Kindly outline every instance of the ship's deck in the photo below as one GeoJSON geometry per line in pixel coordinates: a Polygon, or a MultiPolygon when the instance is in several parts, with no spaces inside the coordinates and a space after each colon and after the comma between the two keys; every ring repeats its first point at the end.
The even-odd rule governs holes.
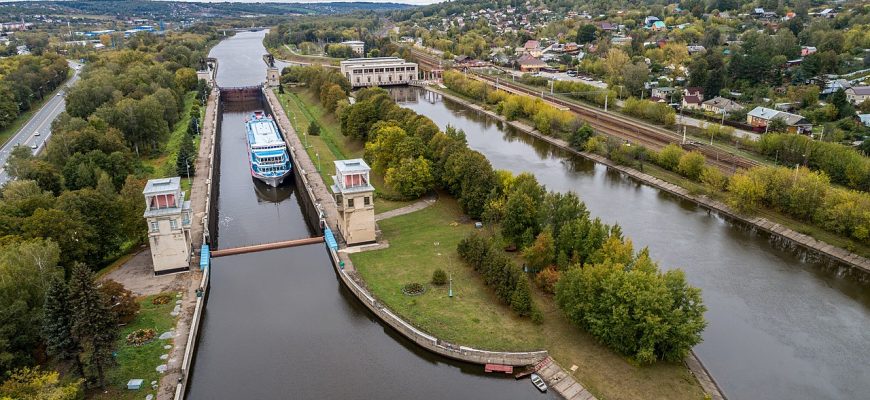
{"type": "Polygon", "coordinates": [[[248,121],[248,135],[252,146],[264,146],[280,144],[284,144],[283,140],[280,135],[274,122],[270,119],[263,118],[263,119],[248,121]]]}

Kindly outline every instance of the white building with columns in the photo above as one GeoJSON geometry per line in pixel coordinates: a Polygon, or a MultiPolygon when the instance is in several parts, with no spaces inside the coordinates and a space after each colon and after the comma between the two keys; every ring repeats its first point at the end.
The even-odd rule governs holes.
{"type": "Polygon", "coordinates": [[[340,68],[341,72],[350,82],[352,87],[386,86],[391,85],[402,85],[407,84],[418,79],[418,66],[416,63],[408,62],[403,59],[395,57],[378,57],[374,58],[357,58],[345,60],[340,63],[340,68]]]}

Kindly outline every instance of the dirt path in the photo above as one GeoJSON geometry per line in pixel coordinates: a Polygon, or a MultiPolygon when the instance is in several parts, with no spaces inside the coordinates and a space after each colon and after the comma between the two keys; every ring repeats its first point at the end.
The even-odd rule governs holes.
{"type": "Polygon", "coordinates": [[[381,213],[375,215],[375,221],[379,221],[407,214],[427,208],[437,201],[437,194],[431,193],[416,202],[409,205],[392,210],[381,213]]]}

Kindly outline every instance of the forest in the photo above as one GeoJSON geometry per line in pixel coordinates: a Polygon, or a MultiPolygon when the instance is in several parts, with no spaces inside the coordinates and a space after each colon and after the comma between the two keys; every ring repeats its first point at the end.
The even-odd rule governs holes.
{"type": "MultiPolygon", "coordinates": [[[[0,259],[7,268],[0,269],[0,297],[6,306],[0,313],[0,369],[12,379],[0,389],[0,396],[19,397],[22,383],[14,380],[38,379],[51,381],[52,372],[31,369],[49,359],[76,364],[83,388],[103,385],[105,369],[111,364],[117,321],[130,317],[114,306],[125,291],[95,282],[93,273],[145,241],[146,226],[142,218],[145,204],[141,193],[147,178],[163,175],[145,160],[164,152],[170,131],[185,117],[182,106],[185,95],[198,89],[195,69],[217,35],[206,35],[180,33],[128,42],[128,48],[92,55],[83,70],[81,82],[68,91],[67,110],[52,123],[52,140],[38,157],[26,147],[15,148],[6,169],[14,179],[0,191],[0,259]]],[[[58,386],[58,391],[76,394],[81,385],[58,386]]]]}

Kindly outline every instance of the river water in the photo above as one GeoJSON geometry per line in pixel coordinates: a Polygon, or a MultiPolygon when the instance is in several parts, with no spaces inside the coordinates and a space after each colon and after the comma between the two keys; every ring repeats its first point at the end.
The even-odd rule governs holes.
{"type": "MultiPolygon", "coordinates": [[[[481,367],[447,360],[422,350],[376,320],[336,278],[323,244],[213,259],[211,286],[188,392],[190,399],[507,399],[555,398],[551,395],[541,396],[527,380],[518,381],[502,375],[483,375],[481,367]]],[[[246,115],[261,106],[255,103],[226,107],[222,116],[219,198],[219,248],[305,237],[311,235],[292,188],[269,189],[254,183],[248,171],[243,122],[246,115]]],[[[219,60],[217,80],[220,86],[247,86],[263,82],[266,66],[259,57],[265,52],[261,43],[263,33],[243,32],[220,43],[210,53],[219,60]]]]}
{"type": "Polygon", "coordinates": [[[431,92],[415,88],[399,88],[391,91],[402,105],[432,119],[443,129],[449,124],[465,131],[470,147],[483,153],[497,169],[532,173],[551,190],[577,192],[593,214],[610,223],[619,223],[638,249],[647,245],[653,257],[665,268],[681,267],[690,283],[703,289],[709,325],[695,350],[730,399],[870,399],[870,291],[866,285],[844,275],[840,269],[806,261],[793,252],[781,250],[771,243],[769,236],[739,227],[686,201],[635,181],[578,156],[574,156],[431,92]]]}

